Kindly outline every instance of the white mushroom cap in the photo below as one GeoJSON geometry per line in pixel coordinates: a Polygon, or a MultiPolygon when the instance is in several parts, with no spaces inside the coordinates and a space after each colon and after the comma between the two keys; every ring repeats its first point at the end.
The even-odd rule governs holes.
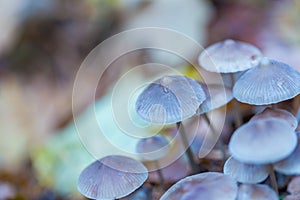
{"type": "Polygon", "coordinates": [[[250,44],[243,42],[232,40],[227,38],[226,40],[213,44],[207,47],[200,55],[198,59],[199,65],[208,71],[220,73],[233,73],[246,70],[257,65],[262,54],[260,50],[256,47],[250,44]]]}
{"type": "Polygon", "coordinates": [[[276,103],[293,98],[300,93],[300,73],[288,65],[284,63],[266,57],[261,60],[259,65],[252,68],[242,74],[241,76],[236,82],[233,89],[233,95],[238,101],[250,104],[257,105],[264,105],[276,103]]]}
{"type": "Polygon", "coordinates": [[[115,199],[120,198],[126,196],[134,191],[142,185],[146,181],[148,174],[146,167],[141,163],[135,160],[128,157],[122,156],[108,156],[94,162],[84,169],[81,173],[78,180],[78,189],[80,193],[89,198],[98,200],[105,199],[115,199]]]}
{"type": "Polygon", "coordinates": [[[278,196],[277,195],[269,186],[261,184],[241,184],[239,187],[237,200],[278,200],[278,196]]]}
{"type": "Polygon", "coordinates": [[[136,103],[136,110],[140,117],[149,122],[156,124],[172,124],[177,122],[182,121],[194,115],[195,115],[196,111],[200,105],[206,98],[205,94],[200,84],[196,80],[183,76],[166,76],[162,78],[155,81],[145,88],[143,92],[139,96],[136,103]]]}
{"type": "Polygon", "coordinates": [[[276,162],[285,158],[293,152],[296,147],[297,143],[297,136],[294,131],[292,127],[285,121],[281,119],[273,118],[265,119],[251,121],[238,128],[233,134],[230,140],[229,145],[229,150],[234,158],[242,162],[253,164],[266,164],[276,162]]]}
{"type": "Polygon", "coordinates": [[[300,175],[300,132],[297,133],[298,137],[298,144],[296,148],[291,155],[290,154],[287,158],[276,163],[274,163],[274,169],[279,172],[288,175],[300,175]]]}
{"type": "Polygon", "coordinates": [[[268,107],[261,112],[257,114],[250,119],[250,121],[254,120],[258,120],[271,117],[279,118],[287,121],[294,129],[294,130],[297,128],[298,124],[297,118],[291,113],[283,109],[274,108],[270,108],[268,107]]]}
{"type": "Polygon", "coordinates": [[[237,183],[232,179],[228,176],[221,173],[213,172],[205,172],[207,173],[202,173],[187,177],[181,180],[168,189],[164,195],[159,200],[190,200],[194,199],[213,200],[235,200],[237,195],[237,183]]]}
{"type": "Polygon", "coordinates": [[[268,165],[247,164],[238,161],[231,156],[232,157],[228,158],[224,165],[224,166],[223,170],[225,174],[231,177],[237,181],[243,183],[258,183],[263,181],[268,177],[269,173],[270,166],[268,165]]]}
{"type": "Polygon", "coordinates": [[[139,155],[143,161],[152,161],[157,160],[165,156],[166,156],[170,149],[169,143],[167,139],[163,136],[161,135],[157,135],[150,137],[141,139],[137,144],[136,148],[136,152],[141,154],[139,155]]]}
{"type": "Polygon", "coordinates": [[[300,194],[300,176],[297,176],[293,178],[288,185],[287,191],[292,194],[298,194],[296,193],[300,194]]]}
{"type": "Polygon", "coordinates": [[[200,83],[206,95],[206,99],[204,101],[200,106],[197,111],[197,115],[201,115],[202,114],[210,111],[220,107],[227,104],[227,103],[233,99],[232,93],[231,89],[225,86],[215,84],[207,85],[203,83],[200,83]]]}

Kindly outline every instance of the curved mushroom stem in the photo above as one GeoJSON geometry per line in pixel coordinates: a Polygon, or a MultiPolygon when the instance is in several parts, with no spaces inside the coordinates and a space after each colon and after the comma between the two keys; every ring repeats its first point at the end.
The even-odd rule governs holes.
{"type": "MultiPolygon", "coordinates": [[[[237,103],[236,99],[233,99],[234,114],[235,122],[235,128],[238,128],[242,123],[240,111],[240,106],[238,102],[237,103]]],[[[232,89],[235,83],[235,77],[233,73],[230,73],[231,80],[232,84],[232,89]]]]}
{"type": "MultiPolygon", "coordinates": [[[[226,150],[225,145],[222,139],[220,138],[218,138],[217,141],[216,146],[220,148],[221,151],[223,156],[223,159],[225,162],[226,158],[226,150]]],[[[203,116],[206,121],[208,124],[208,125],[211,129],[214,137],[220,137],[217,134],[216,130],[213,125],[212,125],[210,120],[206,113],[204,113],[203,116]]]]}
{"type": "Polygon", "coordinates": [[[272,165],[270,166],[270,170],[269,174],[270,174],[269,176],[271,184],[271,186],[277,194],[279,194],[278,189],[278,187],[275,173],[272,165]]]}
{"type": "Polygon", "coordinates": [[[191,168],[193,173],[195,173],[199,172],[199,169],[194,159],[194,157],[192,151],[188,142],[188,140],[185,133],[181,122],[178,122],[176,123],[177,129],[179,132],[183,145],[186,150],[186,154],[188,158],[191,168]]]}

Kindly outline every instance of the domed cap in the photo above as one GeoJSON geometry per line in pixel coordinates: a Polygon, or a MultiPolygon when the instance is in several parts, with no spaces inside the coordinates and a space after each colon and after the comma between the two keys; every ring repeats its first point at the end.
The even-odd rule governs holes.
{"type": "Polygon", "coordinates": [[[300,93],[300,73],[288,65],[278,61],[268,58],[263,58],[258,66],[252,68],[245,72],[236,82],[233,89],[233,95],[238,101],[250,104],[257,105],[264,105],[276,103],[293,98],[300,93]]]}
{"type": "Polygon", "coordinates": [[[282,109],[272,108],[267,107],[266,109],[265,109],[261,112],[257,114],[250,119],[250,121],[273,117],[285,120],[286,121],[291,125],[294,130],[297,128],[298,124],[297,118],[294,115],[287,111],[282,109]]]}
{"type": "Polygon", "coordinates": [[[136,152],[141,154],[139,155],[143,160],[147,161],[150,161],[157,160],[163,157],[167,154],[170,149],[169,143],[167,139],[164,136],[160,135],[156,135],[151,137],[141,139],[137,144],[136,148],[136,152]]]}
{"type": "Polygon", "coordinates": [[[235,200],[237,195],[237,183],[232,179],[228,176],[221,173],[213,172],[205,172],[207,173],[202,173],[184,178],[175,184],[170,188],[166,192],[159,200],[188,200],[194,199],[217,200],[235,200]]]}
{"type": "Polygon", "coordinates": [[[205,94],[201,86],[197,81],[184,76],[166,76],[162,78],[155,81],[145,88],[143,92],[139,96],[136,103],[136,110],[140,117],[149,122],[156,124],[172,124],[177,122],[182,121],[194,115],[195,115],[197,109],[200,105],[206,98],[205,94]]]}
{"type": "Polygon", "coordinates": [[[270,166],[268,165],[248,164],[240,162],[235,159],[231,156],[232,157],[228,158],[224,165],[223,169],[225,174],[231,177],[235,180],[242,183],[258,183],[263,181],[268,177],[269,173],[270,166]]]}
{"type": "Polygon", "coordinates": [[[269,186],[262,184],[241,184],[239,187],[237,200],[278,200],[278,197],[274,190],[272,190],[269,186]]]}
{"type": "Polygon", "coordinates": [[[135,160],[128,157],[122,156],[108,156],[94,162],[83,170],[80,175],[78,181],[78,188],[79,192],[88,198],[95,199],[117,199],[126,196],[134,191],[142,185],[146,181],[148,174],[146,167],[141,163],[135,160]]]}
{"type": "Polygon", "coordinates": [[[281,119],[273,118],[265,119],[251,121],[238,128],[233,134],[230,140],[229,145],[229,150],[234,158],[242,162],[253,164],[266,164],[279,161],[285,158],[291,154],[295,148],[297,144],[297,137],[292,127],[285,121],[281,119]]]}
{"type": "Polygon", "coordinates": [[[204,101],[200,106],[197,111],[196,115],[200,115],[202,114],[218,108],[226,104],[233,99],[232,93],[231,89],[225,86],[215,84],[207,85],[203,83],[200,83],[206,95],[206,99],[204,101]]]}
{"type": "Polygon", "coordinates": [[[206,48],[200,55],[198,59],[199,65],[208,71],[220,73],[233,73],[246,70],[257,65],[262,54],[260,50],[256,47],[250,44],[243,42],[232,40],[227,38],[226,40],[213,44],[206,48]]]}
{"type": "Polygon", "coordinates": [[[296,148],[291,155],[290,155],[285,159],[278,162],[274,164],[274,169],[279,172],[288,175],[300,175],[300,132],[297,133],[298,137],[298,144],[296,148]]]}

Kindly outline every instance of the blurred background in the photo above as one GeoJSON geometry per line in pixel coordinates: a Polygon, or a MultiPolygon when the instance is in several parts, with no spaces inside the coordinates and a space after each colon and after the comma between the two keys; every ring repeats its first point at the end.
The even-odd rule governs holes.
{"type": "MultiPolygon", "coordinates": [[[[187,35],[205,47],[210,44],[228,38],[236,39],[251,43],[262,49],[265,55],[272,57],[287,63],[300,71],[300,19],[300,1],[293,0],[158,0],[8,0],[1,0],[0,5],[0,25],[1,29],[0,40],[0,199],[35,199],[44,200],[67,199],[83,199],[76,190],[76,183],[79,172],[93,159],[81,145],[73,125],[72,100],[72,92],[75,76],[81,64],[90,51],[100,43],[111,36],[125,30],[133,28],[149,26],[171,28],[187,35]]],[[[116,82],[124,67],[159,60],[150,56],[151,52],[140,52],[129,57],[108,70],[101,81],[101,89],[97,90],[97,97],[100,101],[112,84],[116,82]]],[[[83,94],[80,100],[80,109],[76,115],[81,115],[84,122],[90,99],[84,95],[84,87],[83,94]]],[[[169,62],[175,67],[186,66],[183,62],[175,59],[169,62]]],[[[86,80],[87,88],[89,83],[88,75],[86,80]]]]}

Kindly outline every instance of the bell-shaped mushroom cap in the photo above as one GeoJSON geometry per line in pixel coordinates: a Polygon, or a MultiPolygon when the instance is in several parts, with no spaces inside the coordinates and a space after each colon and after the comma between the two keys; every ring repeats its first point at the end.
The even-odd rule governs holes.
{"type": "Polygon", "coordinates": [[[297,136],[294,131],[292,127],[285,121],[281,119],[273,118],[264,119],[251,121],[238,128],[233,134],[230,140],[229,145],[229,150],[234,158],[242,162],[253,164],[266,164],[279,161],[285,158],[291,154],[296,147],[297,143],[297,136]]]}
{"type": "Polygon", "coordinates": [[[262,58],[259,65],[250,69],[243,74],[237,81],[234,86],[233,91],[233,95],[238,101],[250,104],[257,105],[264,105],[276,103],[289,99],[294,97],[300,93],[300,73],[288,65],[278,61],[268,58],[262,58]]]}
{"type": "Polygon", "coordinates": [[[272,108],[267,107],[266,109],[265,109],[261,112],[257,114],[250,119],[250,121],[263,119],[266,118],[273,117],[282,119],[287,121],[294,129],[294,130],[297,128],[298,124],[297,118],[294,115],[287,111],[282,109],[272,108]]]}
{"type": "Polygon", "coordinates": [[[241,184],[239,187],[238,191],[238,195],[237,200],[278,200],[278,197],[274,190],[272,190],[269,186],[261,184],[241,184]]]}
{"type": "Polygon", "coordinates": [[[196,80],[183,76],[166,76],[155,81],[145,88],[143,92],[139,96],[136,103],[136,110],[140,117],[149,122],[156,124],[170,124],[182,121],[194,115],[195,115],[196,111],[200,104],[204,101],[206,97],[204,92],[200,84],[196,80]]]}
{"type": "Polygon", "coordinates": [[[274,169],[279,172],[288,175],[300,175],[300,132],[297,133],[298,137],[298,144],[294,152],[285,159],[278,162],[274,164],[274,169]]]}
{"type": "Polygon", "coordinates": [[[299,193],[300,195],[300,176],[297,176],[293,178],[288,185],[287,190],[288,192],[292,194],[296,194],[299,193]]]}
{"type": "Polygon", "coordinates": [[[237,193],[237,183],[232,179],[228,176],[221,173],[213,172],[207,172],[205,173],[197,174],[185,178],[181,180],[168,189],[165,193],[159,200],[189,200],[193,199],[218,200],[235,200],[237,193]]]}
{"type": "Polygon", "coordinates": [[[220,73],[234,73],[239,71],[243,71],[257,65],[262,54],[260,50],[256,47],[250,44],[243,42],[232,40],[227,38],[226,40],[213,44],[206,48],[200,55],[198,59],[199,65],[208,71],[220,73]]]}
{"type": "Polygon", "coordinates": [[[141,154],[139,155],[141,158],[142,159],[146,161],[150,161],[157,160],[163,157],[167,154],[170,149],[169,143],[167,139],[164,136],[160,135],[156,135],[151,137],[141,139],[137,144],[136,148],[136,152],[141,154]]]}
{"type": "Polygon", "coordinates": [[[233,99],[232,93],[231,89],[225,86],[215,84],[207,85],[203,83],[200,83],[206,95],[206,99],[204,101],[199,107],[196,113],[198,115],[205,113],[220,107],[227,104],[227,103],[233,99]]]}
{"type": "Polygon", "coordinates": [[[263,181],[268,177],[269,173],[270,166],[268,165],[247,164],[238,161],[231,156],[232,157],[228,158],[224,165],[224,166],[223,170],[225,174],[231,177],[237,181],[243,183],[258,183],[263,181]]]}
{"type": "Polygon", "coordinates": [[[115,199],[120,198],[126,196],[134,191],[142,185],[146,181],[148,174],[146,167],[141,163],[135,160],[128,157],[122,156],[108,156],[94,162],[83,170],[80,175],[78,181],[78,189],[80,193],[89,198],[94,199],[115,199]]]}

